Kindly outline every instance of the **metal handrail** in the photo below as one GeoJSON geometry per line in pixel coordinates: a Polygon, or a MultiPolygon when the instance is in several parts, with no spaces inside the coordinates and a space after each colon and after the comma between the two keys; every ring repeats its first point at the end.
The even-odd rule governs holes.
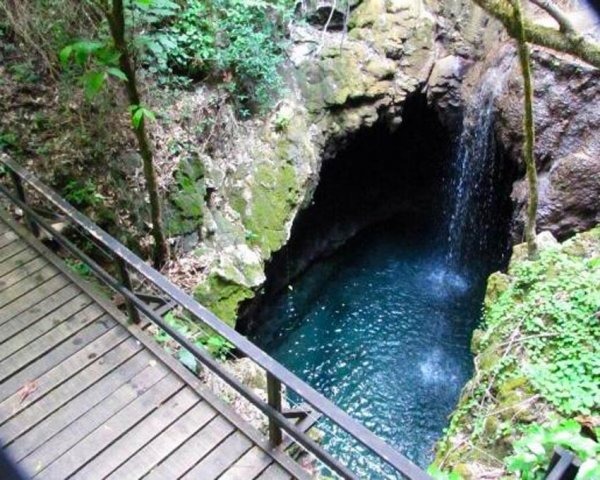
{"type": "Polygon", "coordinates": [[[276,401],[283,384],[300,396],[310,405],[406,478],[413,480],[426,480],[432,478],[416,465],[299,378],[235,330],[227,325],[207,309],[181,290],[110,235],[101,229],[33,175],[9,158],[3,157],[0,162],[8,168],[16,188],[15,194],[0,185],[0,192],[23,210],[28,224],[32,229],[41,227],[73,254],[89,266],[100,279],[123,296],[126,300],[130,314],[132,309],[140,312],[165,331],[217,375],[268,417],[270,425],[271,440],[276,446],[282,438],[279,430],[279,441],[273,438],[279,428],[284,430],[300,445],[344,478],[353,479],[357,476],[298,428],[283,415],[276,401]],[[199,320],[229,341],[238,350],[266,371],[269,385],[269,400],[266,404],[262,399],[228,372],[206,352],[196,346],[162,319],[128,287],[126,266],[131,268],[199,320]],[[51,226],[27,204],[21,180],[25,182],[102,246],[114,254],[121,271],[121,281],[114,278],[92,259],[51,226]]]}

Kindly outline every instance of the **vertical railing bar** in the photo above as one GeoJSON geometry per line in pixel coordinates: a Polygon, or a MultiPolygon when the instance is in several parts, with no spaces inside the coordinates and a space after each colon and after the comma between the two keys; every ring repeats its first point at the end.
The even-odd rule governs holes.
{"type": "MultiPolygon", "coordinates": [[[[133,293],[131,281],[125,262],[120,258],[118,256],[115,260],[119,271],[119,276],[123,286],[129,291],[133,293]]],[[[128,315],[130,321],[135,324],[139,324],[141,320],[137,309],[128,298],[125,297],[124,299],[128,315]]]]}
{"type": "MultiPolygon", "coordinates": [[[[281,413],[282,411],[281,382],[269,372],[266,372],[267,382],[268,405],[281,413]]],[[[269,439],[273,447],[277,447],[282,444],[283,438],[281,427],[274,422],[273,419],[269,418],[269,439]]]]}
{"type": "Polygon", "coordinates": [[[557,446],[554,450],[548,469],[546,473],[545,480],[574,480],[578,473],[580,465],[580,463],[573,453],[563,448],[557,446]]]}
{"type": "MultiPolygon", "coordinates": [[[[20,176],[15,172],[11,169],[9,169],[9,174],[11,178],[17,197],[25,204],[27,204],[27,201],[23,185],[20,176]]],[[[29,229],[36,237],[39,236],[39,228],[38,226],[28,213],[24,211],[23,214],[24,214],[27,226],[29,229]]]]}

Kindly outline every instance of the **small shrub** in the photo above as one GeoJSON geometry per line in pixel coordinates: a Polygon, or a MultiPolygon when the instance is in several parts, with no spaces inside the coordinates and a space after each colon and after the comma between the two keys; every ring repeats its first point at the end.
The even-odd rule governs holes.
{"type": "MultiPolygon", "coordinates": [[[[544,478],[550,457],[555,446],[561,446],[573,452],[583,463],[575,480],[591,480],[600,478],[600,444],[593,440],[582,435],[580,424],[573,420],[567,420],[557,424],[546,426],[535,425],[526,430],[525,436],[514,444],[514,454],[506,458],[505,462],[509,471],[514,473],[518,473],[523,480],[540,480],[544,478]]],[[[596,435],[600,434],[599,430],[596,435]]]]}
{"type": "Polygon", "coordinates": [[[139,42],[145,51],[145,63],[149,71],[161,75],[164,82],[172,82],[174,76],[179,79],[183,76],[194,79],[210,77],[218,81],[223,81],[235,99],[240,113],[248,114],[271,105],[273,99],[283,84],[278,69],[283,60],[283,49],[284,43],[283,20],[291,14],[291,2],[284,0],[270,1],[260,0],[215,0],[208,2],[189,0],[181,10],[172,14],[166,25],[155,23],[153,29],[139,42]]]}
{"type": "Polygon", "coordinates": [[[95,206],[102,202],[105,197],[98,193],[96,185],[90,180],[84,183],[74,180],[70,180],[63,190],[63,194],[65,199],[75,206],[81,208],[85,208],[91,206],[95,206]]]}

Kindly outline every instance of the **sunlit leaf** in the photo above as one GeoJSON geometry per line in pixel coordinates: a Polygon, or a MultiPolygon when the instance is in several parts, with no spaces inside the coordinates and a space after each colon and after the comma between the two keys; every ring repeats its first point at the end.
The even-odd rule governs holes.
{"type": "Polygon", "coordinates": [[[111,67],[107,69],[107,73],[119,79],[124,81],[128,81],[127,77],[123,71],[119,69],[114,67],[111,67]]]}

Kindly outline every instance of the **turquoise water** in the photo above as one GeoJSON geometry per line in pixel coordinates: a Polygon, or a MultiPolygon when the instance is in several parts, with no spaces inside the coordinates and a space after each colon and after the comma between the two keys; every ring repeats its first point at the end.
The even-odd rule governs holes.
{"type": "MultiPolygon", "coordinates": [[[[446,269],[444,258],[447,250],[422,236],[411,236],[390,223],[360,235],[331,257],[316,264],[261,312],[261,330],[256,333],[255,340],[270,354],[355,418],[422,467],[426,467],[432,459],[432,447],[441,434],[458,399],[460,391],[472,374],[472,356],[469,349],[471,334],[480,317],[484,280],[477,272],[456,274],[446,269]]],[[[321,423],[326,447],[357,471],[362,478],[388,478],[387,474],[346,437],[326,423],[321,423]]]]}

